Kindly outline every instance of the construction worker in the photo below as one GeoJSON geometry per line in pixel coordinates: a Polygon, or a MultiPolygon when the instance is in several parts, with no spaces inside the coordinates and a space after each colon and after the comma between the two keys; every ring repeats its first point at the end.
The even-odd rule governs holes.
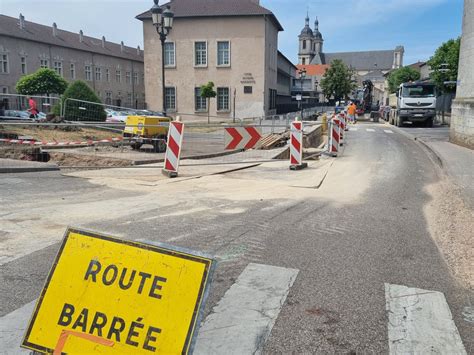
{"type": "Polygon", "coordinates": [[[354,102],[350,102],[350,103],[347,109],[349,120],[350,118],[351,123],[355,124],[356,122],[356,110],[357,108],[354,102]]]}

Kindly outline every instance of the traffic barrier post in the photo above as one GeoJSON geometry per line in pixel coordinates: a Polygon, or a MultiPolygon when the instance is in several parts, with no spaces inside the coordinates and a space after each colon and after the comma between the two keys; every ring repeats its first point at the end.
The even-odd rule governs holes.
{"type": "Polygon", "coordinates": [[[177,120],[170,123],[170,125],[168,133],[167,148],[165,156],[164,167],[162,170],[163,174],[171,178],[176,178],[178,175],[178,171],[183,139],[184,129],[184,124],[181,122],[179,117],[177,117],[177,120]]]}
{"type": "Polygon", "coordinates": [[[339,143],[340,139],[339,130],[339,121],[336,117],[331,120],[331,134],[329,148],[329,152],[331,156],[336,157],[338,153],[339,149],[339,143]]]}
{"type": "Polygon", "coordinates": [[[307,167],[307,163],[303,163],[303,123],[296,118],[295,117],[295,121],[292,122],[290,132],[291,133],[290,140],[290,170],[299,170],[303,169],[307,167]]]}

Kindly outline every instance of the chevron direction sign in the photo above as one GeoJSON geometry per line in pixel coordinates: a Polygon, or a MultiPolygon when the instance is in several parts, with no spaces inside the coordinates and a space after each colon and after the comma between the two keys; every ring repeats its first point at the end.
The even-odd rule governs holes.
{"type": "Polygon", "coordinates": [[[254,148],[259,142],[262,136],[261,128],[258,128],[250,126],[244,127],[225,127],[225,150],[245,149],[245,150],[254,148]]]}

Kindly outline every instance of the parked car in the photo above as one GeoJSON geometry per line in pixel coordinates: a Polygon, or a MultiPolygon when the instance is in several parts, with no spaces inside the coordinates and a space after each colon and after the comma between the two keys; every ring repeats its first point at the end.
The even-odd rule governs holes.
{"type": "Polygon", "coordinates": [[[5,110],[4,120],[31,120],[30,118],[30,114],[28,111],[10,110],[5,110]]]}
{"type": "Polygon", "coordinates": [[[113,123],[125,123],[129,115],[132,115],[132,113],[125,111],[112,111],[108,113],[106,120],[106,122],[113,123]]]}

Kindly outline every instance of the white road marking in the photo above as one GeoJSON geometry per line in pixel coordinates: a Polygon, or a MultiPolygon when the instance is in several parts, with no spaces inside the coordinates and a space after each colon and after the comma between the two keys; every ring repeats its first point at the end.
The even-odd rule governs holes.
{"type": "Polygon", "coordinates": [[[385,133],[393,134],[394,132],[390,130],[384,130],[385,133]]]}
{"type": "Polygon", "coordinates": [[[368,132],[375,132],[375,130],[373,129],[368,128],[368,129],[365,130],[368,132]]]}
{"type": "Polygon", "coordinates": [[[250,263],[220,301],[214,308],[212,313],[208,316],[199,331],[194,353],[198,355],[203,354],[259,354],[269,335],[288,294],[289,290],[297,276],[298,270],[250,263]]]}
{"type": "Polygon", "coordinates": [[[0,349],[5,352],[1,354],[28,354],[32,351],[20,348],[27,326],[32,315],[36,300],[35,300],[0,318],[0,349]]]}
{"type": "Polygon", "coordinates": [[[388,313],[388,333],[390,354],[467,354],[462,342],[460,335],[453,320],[452,315],[443,293],[397,285],[385,284],[386,309],[388,313]]]}
{"type": "Polygon", "coordinates": [[[358,131],[358,128],[351,127],[350,126],[349,131],[358,131]]]}

